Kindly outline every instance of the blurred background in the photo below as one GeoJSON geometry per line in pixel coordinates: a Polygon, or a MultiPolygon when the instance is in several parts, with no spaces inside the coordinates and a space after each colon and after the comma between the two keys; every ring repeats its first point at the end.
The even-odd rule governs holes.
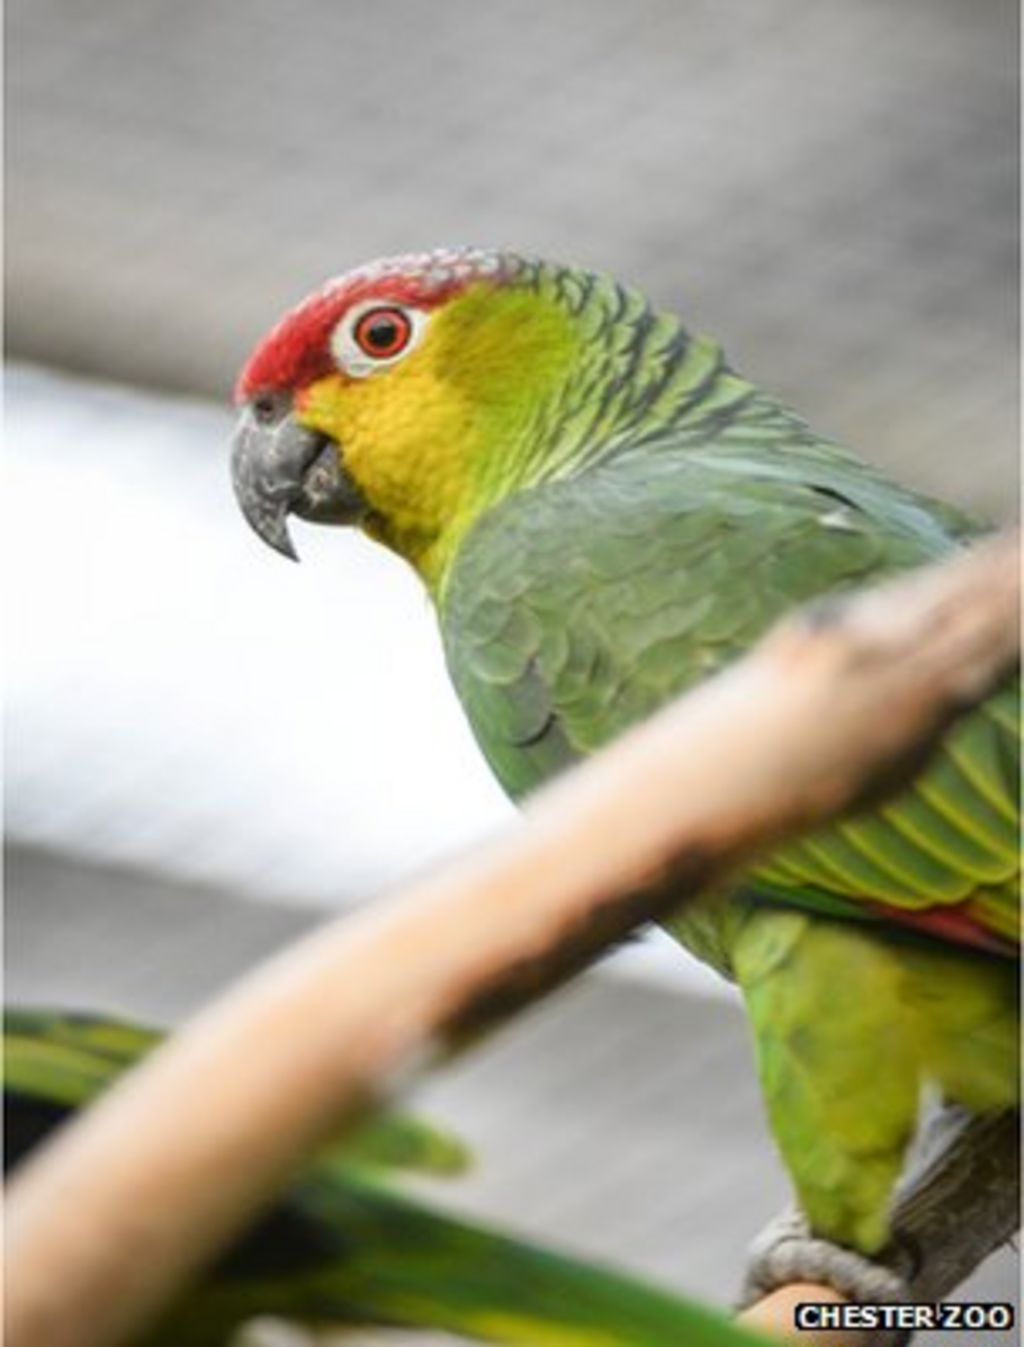
{"type": "MultiPolygon", "coordinates": [[[[327,277],[376,255],[449,243],[503,244],[616,273],[724,340],[734,364],[901,478],[1005,522],[1017,504],[1017,6],[1009,0],[559,0],[230,3],[226,0],[8,0],[7,539],[12,592],[7,703],[7,978],[9,999],[106,1008],[173,1023],[245,966],[334,908],[366,901],[412,872],[515,818],[479,759],[447,685],[427,603],[400,564],[361,538],[297,527],[302,567],[274,558],[240,523],[226,478],[230,383],[250,347],[282,310],[327,277]]],[[[742,1018],[728,989],[653,939],[614,958],[423,1092],[423,1108],[463,1133],[482,1155],[476,1176],[445,1188],[446,1201],[724,1303],[736,1291],[746,1243],[787,1192],[763,1125],[742,1018]]],[[[1009,1251],[982,1271],[972,1293],[1005,1300],[1018,1279],[1009,1251]]]]}

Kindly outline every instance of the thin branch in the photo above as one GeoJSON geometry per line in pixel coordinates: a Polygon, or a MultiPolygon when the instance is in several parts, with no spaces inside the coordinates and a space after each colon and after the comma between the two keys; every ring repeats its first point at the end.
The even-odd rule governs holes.
{"type": "Polygon", "coordinates": [[[983,1259],[1011,1238],[1020,1224],[1020,1118],[1015,1111],[975,1117],[956,1109],[935,1118],[929,1145],[918,1167],[901,1189],[894,1207],[893,1228],[912,1262],[908,1279],[916,1298],[922,1302],[937,1301],[949,1295],[983,1259]]]}
{"type": "Polygon", "coordinates": [[[638,924],[676,907],[766,846],[897,785],[954,717],[990,689],[1014,666],[1020,590],[1014,542],[996,540],[950,563],[848,601],[830,603],[781,626],[751,655],[534,798],[527,823],[375,907],[326,926],[240,981],[23,1170],[12,1185],[8,1209],[8,1341],[11,1347],[106,1347],[128,1341],[265,1205],[311,1152],[425,1065],[457,1047],[466,1037],[552,988],[638,924]]]}

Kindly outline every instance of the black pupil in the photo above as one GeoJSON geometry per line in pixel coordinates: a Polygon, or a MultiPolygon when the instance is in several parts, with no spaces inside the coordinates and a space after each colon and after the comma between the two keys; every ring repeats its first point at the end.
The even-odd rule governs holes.
{"type": "Polygon", "coordinates": [[[364,329],[363,335],[365,343],[372,348],[383,351],[388,351],[400,342],[401,330],[398,321],[390,315],[380,315],[371,319],[364,329]]]}

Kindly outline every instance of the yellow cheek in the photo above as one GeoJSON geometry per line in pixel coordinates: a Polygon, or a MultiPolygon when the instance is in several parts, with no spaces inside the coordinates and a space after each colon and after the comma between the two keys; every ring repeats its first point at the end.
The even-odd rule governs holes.
{"type": "Polygon", "coordinates": [[[439,380],[426,362],[409,362],[359,381],[332,376],[308,387],[300,397],[298,409],[302,422],[328,434],[340,444],[346,469],[370,503],[396,535],[424,535],[445,527],[458,512],[466,481],[465,450],[472,431],[471,405],[457,394],[450,383],[439,380]]]}

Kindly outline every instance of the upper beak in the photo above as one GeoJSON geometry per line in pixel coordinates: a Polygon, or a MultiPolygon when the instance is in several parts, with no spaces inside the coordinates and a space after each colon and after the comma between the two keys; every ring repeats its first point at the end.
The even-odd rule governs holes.
{"type": "Polygon", "coordinates": [[[242,412],[232,442],[231,467],[233,486],[243,514],[256,533],[275,550],[294,560],[298,558],[287,527],[288,514],[319,522],[342,524],[356,522],[365,511],[365,501],[342,466],[339,447],[330,437],[301,425],[291,411],[266,424],[257,420],[248,406],[242,412]]]}

